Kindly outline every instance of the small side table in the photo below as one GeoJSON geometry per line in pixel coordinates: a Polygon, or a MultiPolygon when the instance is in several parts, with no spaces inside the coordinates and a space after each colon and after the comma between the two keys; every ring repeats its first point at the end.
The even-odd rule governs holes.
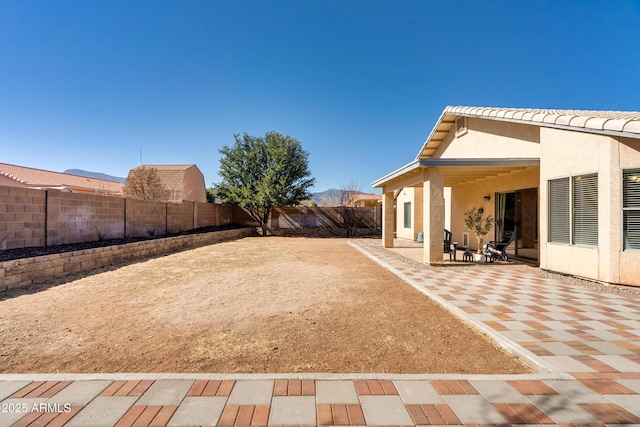
{"type": "Polygon", "coordinates": [[[452,242],[451,246],[450,244],[450,249],[449,253],[450,263],[452,260],[452,254],[453,256],[453,261],[457,261],[456,256],[458,242],[452,242]]]}

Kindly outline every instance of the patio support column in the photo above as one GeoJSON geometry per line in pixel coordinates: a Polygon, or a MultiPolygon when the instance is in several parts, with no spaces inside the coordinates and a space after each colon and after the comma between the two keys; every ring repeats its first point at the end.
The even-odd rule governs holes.
{"type": "Polygon", "coordinates": [[[388,192],[383,192],[382,205],[382,245],[387,248],[392,248],[394,245],[394,231],[395,227],[394,220],[395,222],[394,215],[395,211],[394,206],[394,191],[388,192]]]}
{"type": "Polygon", "coordinates": [[[423,261],[431,265],[442,264],[443,260],[444,201],[444,182],[441,174],[436,168],[430,168],[424,171],[423,204],[424,251],[423,252],[423,261]]]}

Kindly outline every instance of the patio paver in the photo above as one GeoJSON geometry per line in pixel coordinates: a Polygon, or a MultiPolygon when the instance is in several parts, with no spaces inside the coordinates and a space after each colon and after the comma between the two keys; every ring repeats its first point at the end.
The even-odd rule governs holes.
{"type": "Polygon", "coordinates": [[[240,426],[305,425],[402,425],[525,424],[534,425],[587,424],[595,426],[640,424],[640,295],[605,293],[507,269],[470,269],[466,271],[442,269],[425,270],[394,252],[381,247],[379,240],[362,239],[350,243],[415,287],[537,367],[539,373],[530,375],[483,375],[303,374],[235,375],[200,374],[0,375],[0,426],[40,425],[93,426],[138,425],[229,425],[240,426]]]}

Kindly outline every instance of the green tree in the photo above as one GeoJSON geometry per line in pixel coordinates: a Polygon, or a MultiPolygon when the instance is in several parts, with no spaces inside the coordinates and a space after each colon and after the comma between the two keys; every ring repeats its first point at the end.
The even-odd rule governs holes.
{"type": "Polygon", "coordinates": [[[480,210],[473,207],[472,209],[464,213],[464,219],[465,227],[476,236],[478,243],[477,253],[482,253],[482,249],[483,237],[490,231],[494,224],[494,219],[490,214],[485,218],[480,210]]]}
{"type": "Polygon", "coordinates": [[[241,138],[239,134],[234,135],[234,146],[225,146],[219,150],[221,154],[219,175],[223,178],[217,186],[218,195],[230,203],[236,203],[247,210],[260,225],[264,236],[267,232],[267,225],[271,211],[275,207],[299,205],[302,201],[312,197],[308,190],[315,182],[308,168],[308,153],[302,149],[300,142],[291,137],[273,131],[268,133],[263,137],[255,137],[244,133],[241,138]]]}

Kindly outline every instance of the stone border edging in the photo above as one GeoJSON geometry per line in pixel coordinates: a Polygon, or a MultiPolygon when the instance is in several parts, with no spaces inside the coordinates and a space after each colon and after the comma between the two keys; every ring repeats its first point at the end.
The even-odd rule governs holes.
{"type": "Polygon", "coordinates": [[[541,375],[549,375],[551,379],[556,379],[569,380],[573,378],[567,374],[558,371],[552,366],[539,358],[534,354],[511,340],[507,338],[480,322],[466,315],[466,313],[458,308],[450,304],[444,299],[432,293],[415,283],[408,277],[384,261],[380,259],[353,241],[349,240],[347,244],[385,268],[420,292],[440,305],[458,318],[491,338],[499,345],[507,351],[522,358],[530,363],[538,370],[541,375]]]}
{"type": "Polygon", "coordinates": [[[255,228],[242,228],[240,229],[224,230],[198,234],[191,234],[161,238],[117,245],[94,248],[62,253],[53,254],[0,262],[0,293],[13,289],[22,288],[98,268],[153,256],[238,238],[247,237],[255,234],[255,228]]]}

